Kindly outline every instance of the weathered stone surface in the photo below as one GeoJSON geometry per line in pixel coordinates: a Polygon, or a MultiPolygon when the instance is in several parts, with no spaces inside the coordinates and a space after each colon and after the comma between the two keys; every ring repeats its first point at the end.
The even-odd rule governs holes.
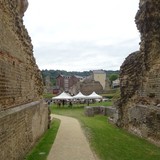
{"type": "Polygon", "coordinates": [[[41,94],[42,96],[43,88],[42,81],[39,69],[35,63],[35,60],[33,56],[33,47],[31,43],[31,40],[23,24],[23,21],[19,15],[18,11],[16,7],[18,4],[18,0],[9,1],[11,0],[6,0],[4,1],[0,1],[0,39],[0,111],[5,110],[12,107],[33,101],[39,100],[41,94]]]}
{"type": "Polygon", "coordinates": [[[105,116],[108,114],[106,113],[107,111],[107,107],[101,106],[100,107],[100,114],[101,114],[105,116]]]}
{"type": "Polygon", "coordinates": [[[111,106],[109,107],[110,106],[106,107],[106,115],[110,117],[113,117],[114,113],[115,115],[116,109],[116,108],[111,106]]]}
{"type": "Polygon", "coordinates": [[[89,117],[93,117],[94,115],[94,111],[93,107],[86,106],[84,109],[84,111],[85,115],[89,117]]]}
{"type": "Polygon", "coordinates": [[[35,143],[42,135],[46,130],[48,126],[48,108],[46,105],[45,108],[43,104],[41,101],[37,101],[28,104],[9,109],[3,112],[0,112],[0,153],[1,157],[0,159],[5,160],[12,160],[17,159],[15,160],[20,160],[24,159],[25,154],[32,148],[35,143]]]}
{"type": "Polygon", "coordinates": [[[99,114],[106,116],[108,116],[113,117],[116,112],[116,108],[115,108],[111,106],[106,107],[102,106],[86,106],[84,112],[85,110],[85,115],[88,116],[93,116],[99,114]]]}
{"type": "Polygon", "coordinates": [[[23,160],[25,155],[42,135],[48,127],[48,107],[43,103],[42,96],[43,88],[41,75],[39,70],[35,62],[33,55],[33,47],[31,43],[31,39],[28,34],[28,33],[23,24],[22,16],[27,8],[27,0],[0,0],[0,159],[7,160],[23,160]]]}
{"type": "Polygon", "coordinates": [[[94,106],[92,107],[93,109],[94,114],[100,114],[100,107],[98,106],[94,106]]]}
{"type": "MultiPolygon", "coordinates": [[[[160,108],[142,105],[138,105],[133,108],[130,108],[129,111],[129,122],[130,124],[128,129],[132,132],[139,135],[139,136],[147,138],[153,141],[157,139],[159,140],[160,138],[160,133],[158,132],[160,129],[160,108]]],[[[159,144],[158,140],[156,143],[157,144],[159,144]]]]}
{"type": "Polygon", "coordinates": [[[118,125],[146,138],[151,141],[157,144],[160,144],[160,127],[152,127],[155,126],[160,126],[159,117],[160,112],[157,106],[160,102],[160,22],[160,1],[154,0],[140,0],[139,9],[136,15],[136,21],[137,27],[141,34],[140,52],[138,51],[129,55],[121,66],[120,75],[121,98],[117,103],[118,115],[118,119],[117,123],[118,125]]]}
{"type": "Polygon", "coordinates": [[[99,84],[101,83],[97,81],[93,81],[87,82],[86,81],[81,83],[80,84],[79,88],[83,94],[88,95],[92,93],[94,91],[97,93],[102,93],[103,92],[103,88],[101,84],[99,84]]]}
{"type": "Polygon", "coordinates": [[[24,12],[27,10],[28,6],[28,0],[17,0],[18,2],[17,9],[19,13],[19,14],[22,18],[24,16],[24,12]]]}

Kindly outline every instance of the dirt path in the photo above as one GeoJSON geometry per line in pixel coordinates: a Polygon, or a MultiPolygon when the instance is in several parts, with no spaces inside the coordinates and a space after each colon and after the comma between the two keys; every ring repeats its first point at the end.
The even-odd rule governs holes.
{"type": "Polygon", "coordinates": [[[97,160],[97,159],[92,152],[89,146],[89,144],[84,134],[78,121],[74,118],[63,116],[57,115],[53,115],[51,116],[61,120],[61,122],[56,138],[54,143],[49,154],[48,159],[49,160],[97,160]]]}

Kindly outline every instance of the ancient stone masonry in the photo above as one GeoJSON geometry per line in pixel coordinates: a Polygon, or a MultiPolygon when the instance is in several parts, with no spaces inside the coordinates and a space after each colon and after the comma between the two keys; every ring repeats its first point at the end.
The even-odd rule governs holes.
{"type": "Polygon", "coordinates": [[[0,151],[1,159],[4,160],[23,160],[26,154],[32,147],[42,134],[46,131],[48,122],[47,116],[48,112],[47,107],[44,107],[43,103],[42,103],[38,101],[34,102],[19,106],[0,113],[0,151]]]}
{"type": "Polygon", "coordinates": [[[43,91],[42,87],[42,83],[40,73],[35,63],[35,60],[33,56],[33,47],[31,43],[31,40],[23,24],[23,21],[19,13],[18,6],[17,6],[19,1],[15,0],[12,1],[6,0],[4,1],[0,1],[0,39],[0,106],[0,111],[22,104],[30,102],[34,100],[38,100],[43,91]]]}
{"type": "Polygon", "coordinates": [[[120,74],[120,78],[121,96],[120,100],[116,103],[118,116],[117,119],[117,125],[123,127],[136,134],[149,140],[158,145],[160,145],[160,0],[140,0],[138,13],[137,12],[135,21],[137,25],[138,30],[140,31],[141,35],[140,51],[135,52],[129,55],[124,62],[121,67],[120,74]]]}
{"type": "Polygon", "coordinates": [[[100,83],[101,82],[95,81],[91,81],[88,83],[84,82],[80,83],[80,89],[83,94],[88,95],[92,93],[94,91],[96,91],[96,93],[102,93],[103,91],[103,89],[100,83]]]}
{"type": "Polygon", "coordinates": [[[42,135],[47,128],[48,124],[48,108],[43,103],[42,95],[43,89],[42,80],[40,72],[35,62],[33,55],[33,47],[31,43],[31,39],[28,34],[28,33],[23,24],[23,20],[22,18],[26,9],[28,5],[28,0],[0,0],[0,154],[2,159],[10,160],[15,159],[23,159],[24,156],[34,144],[38,138],[42,135]]]}

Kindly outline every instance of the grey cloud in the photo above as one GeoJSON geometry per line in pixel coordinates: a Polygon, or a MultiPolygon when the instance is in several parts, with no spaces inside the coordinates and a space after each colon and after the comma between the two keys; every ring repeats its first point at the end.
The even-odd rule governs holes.
{"type": "Polygon", "coordinates": [[[118,69],[125,58],[127,56],[132,52],[138,50],[138,40],[136,39],[129,39],[131,40],[120,42],[119,44],[113,45],[101,45],[103,46],[97,45],[94,41],[92,42],[82,42],[60,43],[50,43],[42,45],[36,48],[35,49],[35,56],[37,60],[38,65],[43,66],[43,70],[44,69],[46,63],[54,68],[49,68],[52,69],[59,69],[53,66],[60,66],[66,68],[67,65],[67,69],[72,70],[80,70],[80,68],[83,70],[87,70],[92,68],[105,69],[118,69]]]}

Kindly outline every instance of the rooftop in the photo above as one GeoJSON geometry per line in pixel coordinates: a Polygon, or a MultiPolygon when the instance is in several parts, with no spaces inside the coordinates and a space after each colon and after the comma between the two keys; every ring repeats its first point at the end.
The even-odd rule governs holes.
{"type": "Polygon", "coordinates": [[[93,70],[93,73],[96,74],[105,74],[106,72],[102,70],[93,70]]]}

